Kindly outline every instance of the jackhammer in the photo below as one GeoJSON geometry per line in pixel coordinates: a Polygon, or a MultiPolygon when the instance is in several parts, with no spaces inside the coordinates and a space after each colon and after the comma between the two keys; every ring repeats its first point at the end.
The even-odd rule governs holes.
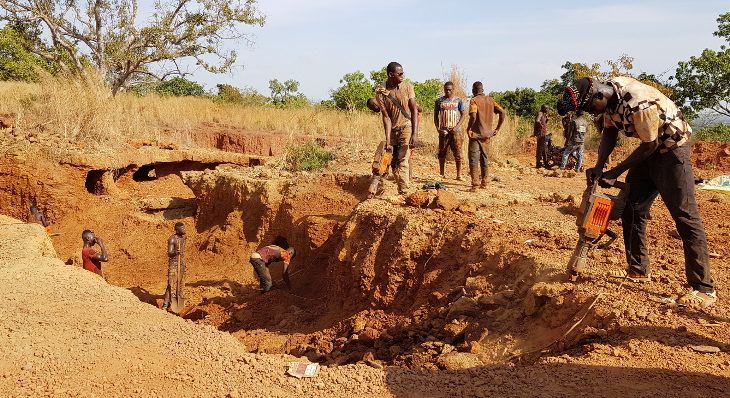
{"type": "Polygon", "coordinates": [[[567,267],[568,273],[574,281],[585,267],[589,251],[595,248],[604,249],[610,246],[617,238],[617,234],[607,228],[609,221],[619,219],[625,207],[628,196],[628,187],[626,183],[616,181],[612,187],[620,190],[616,196],[595,192],[599,183],[595,182],[587,187],[583,194],[578,216],[576,222],[579,234],[579,239],[567,267]],[[605,243],[599,243],[605,235],[609,238],[605,243]]]}

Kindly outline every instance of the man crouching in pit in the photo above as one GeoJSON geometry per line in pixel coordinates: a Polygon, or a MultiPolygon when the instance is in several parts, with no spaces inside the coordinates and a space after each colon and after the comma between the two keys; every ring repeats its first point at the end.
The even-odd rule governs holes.
{"type": "Polygon", "coordinates": [[[708,307],[714,304],[717,298],[710,272],[707,240],[695,197],[693,172],[690,157],[690,138],[692,130],[675,104],[655,88],[628,77],[616,77],[604,82],[589,78],[580,79],[570,86],[566,87],[563,99],[557,103],[559,114],[564,115],[570,111],[585,111],[602,118],[602,134],[597,163],[593,168],[586,170],[587,182],[589,186],[596,182],[603,187],[611,187],[622,174],[627,171],[626,181],[629,191],[628,201],[622,216],[622,224],[628,269],[613,270],[608,276],[639,282],[650,282],[649,255],[646,238],[646,228],[649,210],[656,197],[660,195],[675,223],[683,244],[686,278],[692,289],[678,300],[678,304],[687,306],[708,307]],[[643,141],[629,156],[613,168],[604,172],[604,167],[617,142],[619,131],[623,131],[626,136],[637,138],[643,141]]]}
{"type": "Polygon", "coordinates": [[[289,273],[289,267],[290,261],[295,257],[295,250],[292,246],[286,249],[276,245],[270,245],[264,247],[253,253],[250,257],[250,262],[255,271],[260,283],[260,290],[265,293],[271,290],[273,286],[271,275],[269,269],[270,264],[277,262],[283,262],[284,267],[283,274],[284,283],[290,288],[289,273]]]}

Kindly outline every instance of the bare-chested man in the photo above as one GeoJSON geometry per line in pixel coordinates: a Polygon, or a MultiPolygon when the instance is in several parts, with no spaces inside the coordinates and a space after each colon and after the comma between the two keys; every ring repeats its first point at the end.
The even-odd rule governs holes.
{"type": "Polygon", "coordinates": [[[50,225],[50,223],[43,213],[38,208],[35,204],[30,207],[30,213],[29,222],[33,223],[37,223],[41,225],[47,229],[50,225]]]}
{"type": "Polygon", "coordinates": [[[184,298],[183,291],[183,286],[184,276],[186,268],[185,255],[186,234],[183,222],[177,222],[174,227],[175,233],[169,237],[167,246],[168,264],[168,279],[164,297],[163,310],[169,310],[171,302],[173,297],[179,301],[184,298]]]}
{"type": "Polygon", "coordinates": [[[108,254],[106,248],[102,239],[94,234],[94,232],[90,230],[84,230],[82,233],[82,239],[84,243],[82,250],[82,265],[84,269],[95,273],[104,278],[101,268],[101,262],[108,262],[108,254]],[[98,244],[101,251],[100,254],[96,252],[92,246],[98,244]]]}

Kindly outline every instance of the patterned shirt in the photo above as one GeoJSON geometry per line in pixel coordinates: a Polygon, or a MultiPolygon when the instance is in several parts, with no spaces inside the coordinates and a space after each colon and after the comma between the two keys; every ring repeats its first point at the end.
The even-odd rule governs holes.
{"type": "Polygon", "coordinates": [[[615,109],[605,111],[602,116],[604,128],[614,127],[623,132],[630,137],[638,138],[643,142],[651,142],[659,139],[660,148],[671,148],[684,145],[689,139],[692,130],[675,104],[655,88],[647,85],[629,77],[617,77],[606,82],[612,85],[618,96],[619,101],[615,109]]]}
{"type": "Polygon", "coordinates": [[[434,112],[438,114],[439,125],[439,129],[447,129],[456,127],[457,124],[461,117],[462,112],[466,110],[462,99],[455,97],[451,99],[445,96],[444,96],[435,101],[435,105],[434,112]]]}

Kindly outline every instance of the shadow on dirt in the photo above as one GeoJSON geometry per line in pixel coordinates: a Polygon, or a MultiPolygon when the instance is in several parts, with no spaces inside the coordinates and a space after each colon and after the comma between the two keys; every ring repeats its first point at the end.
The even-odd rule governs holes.
{"type": "Polygon", "coordinates": [[[684,372],[666,369],[595,366],[558,363],[527,366],[495,365],[477,367],[463,370],[445,371],[416,370],[392,367],[386,369],[386,382],[392,394],[399,398],[434,397],[452,396],[457,397],[483,397],[487,396],[510,397],[621,397],[646,397],[651,396],[674,397],[700,397],[723,396],[730,388],[730,379],[697,372],[684,372]]]}

